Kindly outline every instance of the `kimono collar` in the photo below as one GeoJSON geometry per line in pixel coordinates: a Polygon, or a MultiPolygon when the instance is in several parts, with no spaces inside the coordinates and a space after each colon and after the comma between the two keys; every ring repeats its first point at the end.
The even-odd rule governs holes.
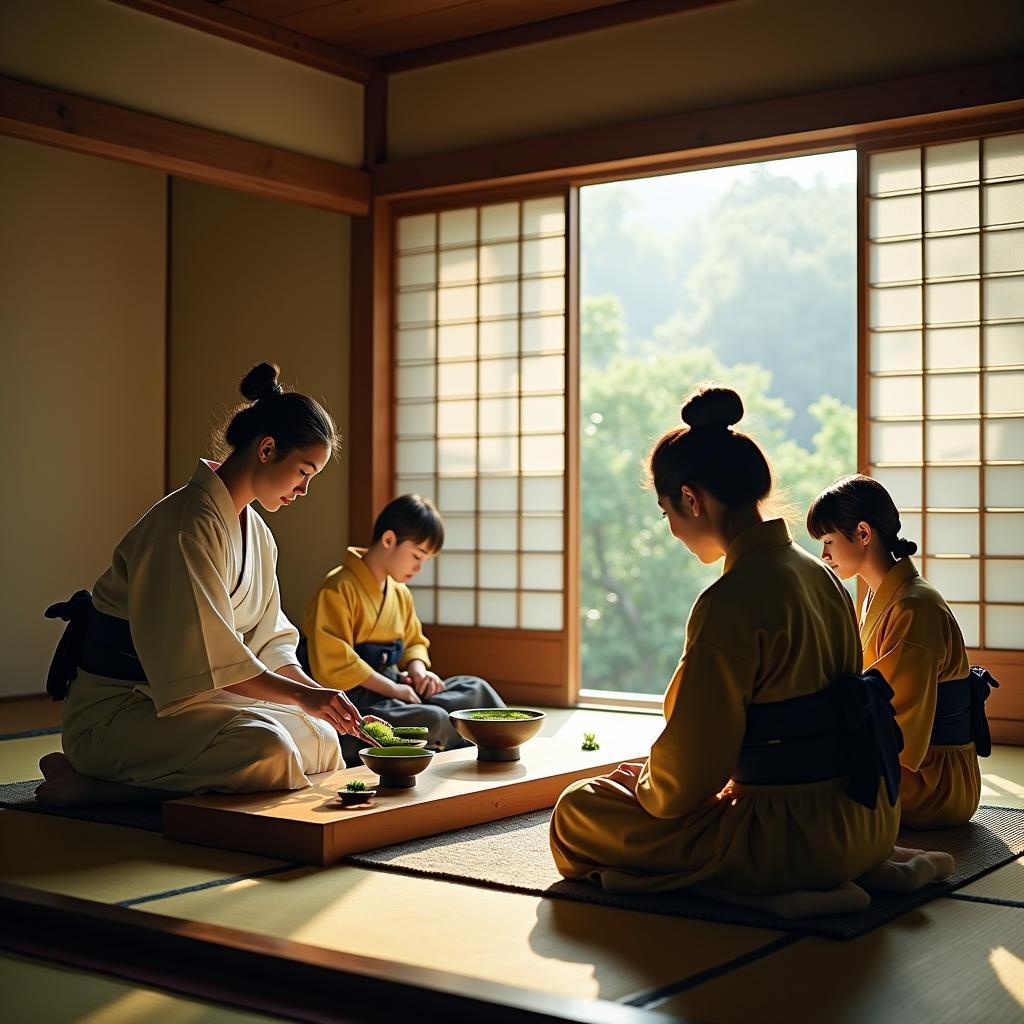
{"type": "Polygon", "coordinates": [[[877,593],[869,593],[861,626],[863,636],[870,635],[885,609],[889,606],[899,590],[909,581],[918,577],[919,573],[910,557],[905,557],[898,560],[887,572],[877,593]]]}
{"type": "Polygon", "coordinates": [[[726,553],[723,573],[730,571],[739,559],[751,551],[766,547],[787,545],[793,542],[787,525],[783,519],[774,519],[753,525],[744,530],[732,541],[726,553]]]}
{"type": "Polygon", "coordinates": [[[228,528],[234,542],[241,548],[242,541],[240,520],[228,489],[215,471],[219,464],[205,459],[200,459],[189,483],[198,486],[209,495],[228,528]]]}
{"type": "Polygon", "coordinates": [[[375,602],[380,601],[383,595],[380,583],[365,563],[364,558],[367,548],[348,547],[343,564],[356,578],[362,586],[375,602]]]}

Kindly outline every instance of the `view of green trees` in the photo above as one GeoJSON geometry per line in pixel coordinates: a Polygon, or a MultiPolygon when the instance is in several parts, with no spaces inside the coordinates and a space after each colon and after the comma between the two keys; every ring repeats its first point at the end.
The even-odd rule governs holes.
{"type": "Polygon", "coordinates": [[[642,488],[644,457],[660,432],[678,423],[681,399],[697,383],[715,380],[738,389],[747,409],[741,428],[755,437],[770,456],[779,483],[776,498],[800,543],[816,551],[801,525],[808,502],[827,482],[856,468],[855,365],[856,341],[856,208],[850,160],[851,183],[771,172],[772,164],[750,167],[717,192],[701,195],[699,174],[676,176],[681,204],[689,203],[692,214],[676,220],[644,216],[639,182],[585,188],[582,201],[581,418],[581,593],[583,685],[587,688],[662,693],[679,658],[689,609],[699,592],[721,573],[721,565],[703,566],[670,535],[653,493],[642,488]]]}

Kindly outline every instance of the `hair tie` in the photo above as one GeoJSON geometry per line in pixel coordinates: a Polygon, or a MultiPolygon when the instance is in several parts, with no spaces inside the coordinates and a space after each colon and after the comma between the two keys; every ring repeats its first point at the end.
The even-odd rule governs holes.
{"type": "Polygon", "coordinates": [[[284,393],[284,389],[280,383],[276,382],[270,385],[265,394],[261,396],[260,400],[266,399],[266,398],[279,396],[284,393]]]}
{"type": "Polygon", "coordinates": [[[718,432],[731,433],[732,431],[731,425],[720,423],[703,423],[695,425],[686,423],[690,432],[697,431],[704,433],[718,432]]]}

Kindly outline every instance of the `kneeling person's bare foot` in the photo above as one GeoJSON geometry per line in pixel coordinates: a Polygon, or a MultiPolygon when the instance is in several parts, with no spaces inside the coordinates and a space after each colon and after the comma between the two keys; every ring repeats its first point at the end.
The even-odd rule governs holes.
{"type": "Polygon", "coordinates": [[[43,757],[39,765],[45,779],[35,790],[36,801],[51,806],[67,807],[112,804],[155,802],[183,795],[97,779],[85,776],[76,771],[64,753],[52,753],[43,757]]]}
{"type": "Polygon", "coordinates": [[[44,776],[44,780],[35,790],[36,801],[53,806],[78,806],[101,802],[101,793],[97,791],[104,783],[83,776],[74,769],[64,754],[49,754],[40,761],[40,769],[44,776]]]}
{"type": "Polygon", "coordinates": [[[927,851],[895,847],[887,859],[867,872],[857,880],[865,889],[879,891],[914,891],[933,881],[942,880],[950,876],[955,868],[955,860],[950,854],[940,851],[927,851]]]}
{"type": "Polygon", "coordinates": [[[44,755],[39,762],[39,768],[45,780],[51,780],[73,769],[67,756],[62,752],[57,751],[44,755]]]}

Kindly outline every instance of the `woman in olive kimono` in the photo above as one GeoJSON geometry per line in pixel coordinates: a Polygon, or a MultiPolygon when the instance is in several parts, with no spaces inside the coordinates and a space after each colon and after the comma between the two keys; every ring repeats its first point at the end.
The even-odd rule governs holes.
{"type": "Polygon", "coordinates": [[[173,794],[296,789],[308,785],[307,775],[340,767],[338,732],[356,734],[361,717],[342,692],[322,687],[302,671],[296,657],[297,632],[282,611],[276,571],[277,549],[271,532],[251,502],[273,513],[304,496],[313,477],[325,468],[338,442],[330,415],[313,399],[281,388],[274,364],[260,363],[241,381],[240,391],[249,402],[234,415],[223,436],[230,453],[222,464],[200,460],[188,484],[159,501],[124,537],[91,594],[84,590],[46,613],[69,621],[51,667],[47,688],[53,698],[63,700],[63,754],[47,755],[40,764],[45,780],[36,791],[39,801],[56,804],[106,803],[163,798],[173,794]]]}
{"type": "Polygon", "coordinates": [[[949,856],[893,850],[898,828],[899,736],[883,679],[861,677],[861,654],[852,602],[839,581],[819,561],[794,544],[783,519],[765,519],[763,508],[772,486],[771,470],[755,441],[730,427],[742,418],[743,404],[734,390],[715,388],[698,392],[682,407],[683,426],[669,431],[656,443],[649,460],[650,477],[671,533],[705,564],[725,558],[723,574],[697,598],[687,622],[684,652],[665,696],[665,726],[644,762],[622,764],[612,775],[575,783],[560,796],[551,821],[551,847],[558,870],[567,878],[591,880],[609,891],[657,891],[693,886],[718,899],[792,916],[857,909],[869,903],[869,894],[852,880],[879,888],[915,888],[954,867],[949,856]]]}

